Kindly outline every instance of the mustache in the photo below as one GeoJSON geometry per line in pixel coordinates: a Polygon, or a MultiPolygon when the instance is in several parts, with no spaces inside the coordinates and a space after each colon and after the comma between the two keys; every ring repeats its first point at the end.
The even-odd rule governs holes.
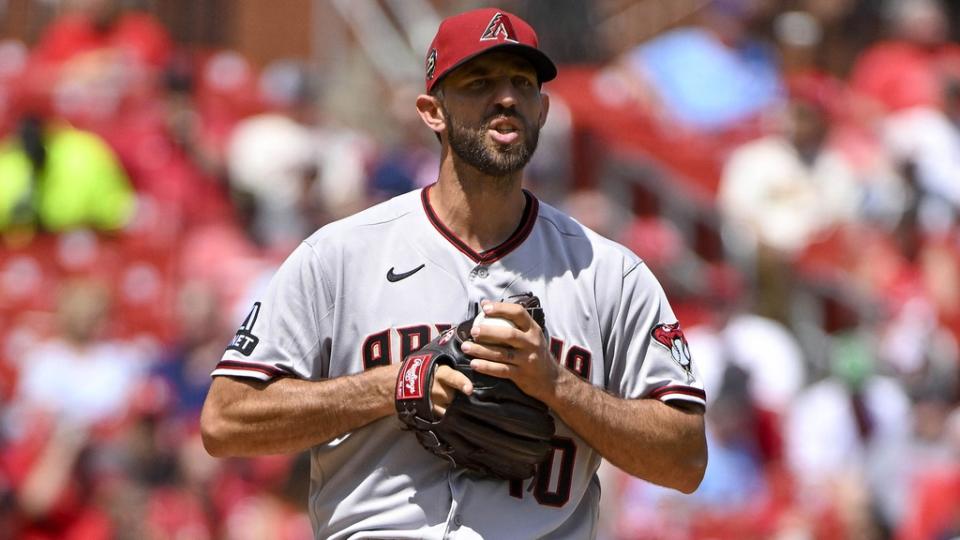
{"type": "Polygon", "coordinates": [[[523,115],[512,109],[503,108],[502,106],[497,106],[500,108],[484,118],[483,125],[488,125],[495,120],[502,119],[511,118],[519,120],[525,127],[528,125],[527,119],[523,115]]]}

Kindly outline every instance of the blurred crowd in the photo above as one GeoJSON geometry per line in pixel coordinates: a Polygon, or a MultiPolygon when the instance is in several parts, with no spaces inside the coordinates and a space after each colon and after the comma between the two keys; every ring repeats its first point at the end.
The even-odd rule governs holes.
{"type": "MultiPolygon", "coordinates": [[[[603,538],[950,538],[960,535],[960,34],[957,6],[932,0],[716,0],[700,4],[647,38],[608,54],[557,48],[561,77],[546,87],[554,103],[526,181],[542,199],[640,254],[664,283],[707,384],[710,461],[704,483],[693,497],[669,492],[604,467],[603,538]]],[[[349,121],[329,106],[332,87],[352,85],[303,59],[281,59],[259,67],[236,51],[183,46],[149,11],[122,9],[109,0],[67,2],[34,43],[0,39],[0,474],[0,538],[309,538],[305,509],[309,466],[306,455],[222,460],[207,457],[199,440],[198,417],[213,368],[238,323],[279,262],[312,230],[384,199],[433,182],[439,161],[435,139],[414,114],[419,81],[376,89],[378,126],[349,121]]],[[[617,29],[609,21],[639,13],[595,13],[587,2],[500,3],[542,27],[617,29]]],[[[545,31],[544,46],[550,51],[566,33],[545,31]]]]}

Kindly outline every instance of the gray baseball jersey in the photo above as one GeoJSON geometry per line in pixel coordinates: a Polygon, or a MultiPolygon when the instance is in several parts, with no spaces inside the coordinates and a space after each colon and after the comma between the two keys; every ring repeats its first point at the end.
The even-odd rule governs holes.
{"type": "MultiPolygon", "coordinates": [[[[594,233],[525,191],[527,202],[522,221],[510,238],[495,248],[476,253],[441,223],[430,205],[428,188],[398,197],[320,229],[297,248],[279,269],[262,298],[255,304],[212,375],[270,379],[285,376],[316,380],[338,377],[397,362],[456,323],[475,314],[475,305],[482,299],[498,300],[529,291],[541,298],[546,318],[546,333],[555,359],[594,385],[625,398],[649,398],[705,405],[703,386],[691,360],[687,344],[660,285],[640,259],[625,248],[594,233]]],[[[595,474],[602,458],[558,419],[553,453],[532,480],[515,482],[471,479],[420,447],[413,434],[403,431],[397,417],[388,417],[312,449],[310,513],[317,538],[594,538],[601,490],[595,474]]]]}

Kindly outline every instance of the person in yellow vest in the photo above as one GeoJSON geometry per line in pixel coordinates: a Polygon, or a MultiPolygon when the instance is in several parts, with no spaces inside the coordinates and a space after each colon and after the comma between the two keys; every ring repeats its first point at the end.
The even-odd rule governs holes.
{"type": "Polygon", "coordinates": [[[136,199],[135,193],[126,174],[114,153],[104,141],[94,134],[32,116],[20,120],[17,132],[0,143],[0,232],[40,230],[58,232],[79,228],[113,231],[123,228],[133,217],[136,199]]]}

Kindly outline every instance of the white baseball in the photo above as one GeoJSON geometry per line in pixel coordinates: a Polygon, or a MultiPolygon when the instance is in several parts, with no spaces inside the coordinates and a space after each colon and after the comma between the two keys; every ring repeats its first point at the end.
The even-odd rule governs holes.
{"type": "Polygon", "coordinates": [[[498,326],[512,328],[517,328],[514,323],[507,319],[496,317],[487,317],[484,312],[481,311],[474,320],[474,325],[485,325],[498,326]]]}

